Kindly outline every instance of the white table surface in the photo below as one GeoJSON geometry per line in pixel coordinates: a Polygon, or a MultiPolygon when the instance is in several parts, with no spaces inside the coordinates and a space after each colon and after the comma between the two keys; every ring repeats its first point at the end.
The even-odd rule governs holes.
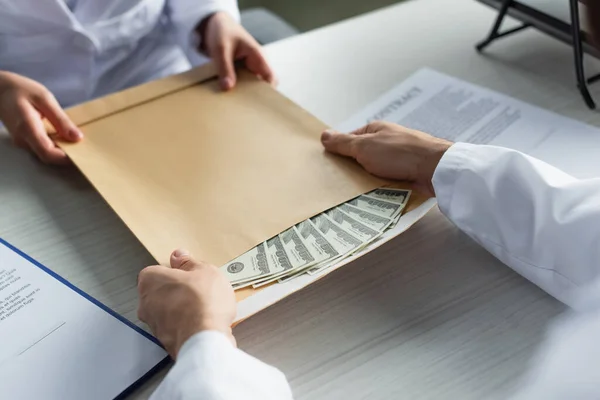
{"type": "MultiPolygon", "coordinates": [[[[286,372],[297,399],[460,399],[505,398],[515,387],[547,325],[564,307],[502,265],[460,232],[435,209],[409,231],[375,251],[239,325],[234,331],[241,348],[286,372]]],[[[531,30],[493,44],[485,57],[474,52],[473,45],[487,34],[495,13],[472,0],[415,0],[270,45],[266,51],[281,80],[280,90],[329,124],[338,123],[421,66],[427,66],[575,118],[600,126],[600,115],[586,108],[576,89],[570,48],[531,30]]],[[[0,235],[137,324],[136,274],[153,260],[78,171],[44,167],[5,140],[0,140],[0,235]]],[[[130,398],[148,398],[160,375],[130,398]]],[[[591,90],[600,99],[598,87],[591,90]]]]}

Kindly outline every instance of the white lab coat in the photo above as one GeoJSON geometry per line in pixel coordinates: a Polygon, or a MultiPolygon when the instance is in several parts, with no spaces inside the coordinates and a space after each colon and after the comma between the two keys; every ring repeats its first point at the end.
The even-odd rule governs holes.
{"type": "MultiPolygon", "coordinates": [[[[540,161],[515,151],[498,147],[456,144],[444,155],[435,173],[433,182],[441,211],[462,230],[513,269],[551,294],[574,308],[576,312],[556,323],[547,342],[543,345],[534,367],[526,378],[516,399],[567,399],[588,400],[600,398],[600,325],[600,179],[578,180],[540,161]]],[[[281,372],[234,348],[224,335],[214,332],[203,332],[192,337],[183,347],[177,362],[153,396],[153,400],[179,399],[230,400],[244,399],[249,400],[292,399],[290,390],[281,372]]]]}
{"type": "Polygon", "coordinates": [[[196,53],[194,28],[204,18],[215,11],[225,11],[239,21],[237,0],[0,0],[0,70],[8,70],[28,77],[45,85],[65,107],[148,81],[184,71],[206,60],[196,53]]]}

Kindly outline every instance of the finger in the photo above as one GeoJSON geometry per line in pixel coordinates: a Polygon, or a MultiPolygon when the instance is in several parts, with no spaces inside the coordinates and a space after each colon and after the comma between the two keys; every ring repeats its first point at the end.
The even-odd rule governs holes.
{"type": "Polygon", "coordinates": [[[355,158],[356,156],[356,143],[359,139],[359,137],[331,130],[327,130],[322,133],[321,139],[322,143],[326,150],[332,153],[355,158]]]}
{"type": "Polygon", "coordinates": [[[195,261],[188,251],[182,249],[178,249],[172,253],[171,258],[171,268],[176,269],[187,271],[191,271],[196,269],[200,267],[202,263],[195,261]]]}
{"type": "Polygon", "coordinates": [[[350,135],[361,135],[373,133],[377,133],[378,132],[384,128],[385,123],[380,121],[374,121],[357,129],[348,133],[350,135]]]}
{"type": "Polygon", "coordinates": [[[68,165],[70,161],[64,152],[56,146],[54,142],[49,138],[39,114],[30,103],[26,102],[18,107],[21,114],[22,119],[18,125],[16,135],[21,136],[30,148],[42,162],[49,164],[64,165],[68,165]]]}
{"type": "Polygon", "coordinates": [[[73,142],[79,141],[83,138],[83,134],[71,120],[61,107],[56,99],[52,94],[48,92],[42,95],[33,97],[33,104],[37,109],[53,126],[59,136],[63,139],[73,142]]]}
{"type": "Polygon", "coordinates": [[[221,88],[226,91],[232,89],[236,83],[236,78],[234,62],[233,48],[228,44],[221,44],[217,50],[214,59],[218,69],[221,88]]]}
{"type": "Polygon", "coordinates": [[[246,68],[251,72],[256,75],[260,77],[265,81],[273,85],[275,85],[277,81],[275,75],[273,71],[266,60],[259,46],[257,45],[251,45],[249,48],[247,57],[246,58],[246,68]]]}
{"type": "Polygon", "coordinates": [[[141,270],[138,274],[137,278],[137,282],[138,292],[141,294],[145,292],[150,285],[155,281],[162,276],[165,276],[161,273],[168,268],[164,266],[158,265],[152,265],[154,266],[149,266],[141,270]]]}

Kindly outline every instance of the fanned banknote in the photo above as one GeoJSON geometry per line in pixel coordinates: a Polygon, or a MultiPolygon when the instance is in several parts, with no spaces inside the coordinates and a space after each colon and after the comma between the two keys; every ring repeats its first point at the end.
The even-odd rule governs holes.
{"type": "Polygon", "coordinates": [[[361,195],[347,202],[349,204],[354,206],[389,218],[393,218],[400,214],[403,208],[401,204],[396,203],[385,200],[380,199],[366,195],[361,195]]]}
{"type": "Polygon", "coordinates": [[[261,244],[243,254],[221,268],[232,283],[236,283],[250,280],[254,280],[270,273],[269,263],[267,257],[265,244],[261,242],[261,244]]]}
{"type": "Polygon", "coordinates": [[[270,276],[265,279],[256,280],[253,287],[257,288],[278,280],[283,279],[287,276],[294,276],[305,271],[308,268],[312,267],[328,260],[339,258],[342,254],[335,249],[333,245],[327,240],[310,220],[306,220],[294,227],[296,232],[300,234],[298,238],[301,240],[313,259],[313,261],[297,267],[287,273],[270,276]]]}
{"type": "Polygon", "coordinates": [[[322,251],[310,250],[308,243],[304,241],[298,228],[294,226],[278,236],[286,251],[292,264],[292,268],[275,274],[260,278],[252,282],[254,287],[260,287],[277,280],[281,277],[293,274],[304,269],[312,266],[323,259],[327,258],[327,253],[322,251]]]}
{"type": "Polygon", "coordinates": [[[327,211],[325,214],[329,217],[348,233],[361,240],[362,244],[369,242],[380,235],[381,231],[373,229],[352,217],[348,214],[337,207],[327,211]]]}
{"type": "Polygon", "coordinates": [[[379,238],[384,231],[395,226],[408,202],[411,194],[410,190],[387,188],[380,188],[360,196],[300,223],[261,244],[227,264],[221,268],[236,290],[250,286],[256,288],[278,282],[285,282],[305,273],[316,274],[338,263],[343,259],[367,247],[379,238]]]}
{"type": "Polygon", "coordinates": [[[411,191],[409,190],[398,189],[384,188],[379,188],[365,194],[374,198],[400,204],[405,206],[408,201],[410,197],[411,191]]]}
{"type": "Polygon", "coordinates": [[[376,214],[373,213],[348,204],[342,204],[336,208],[338,208],[346,213],[355,219],[372,228],[376,230],[381,232],[385,230],[393,221],[393,219],[376,214]]]}

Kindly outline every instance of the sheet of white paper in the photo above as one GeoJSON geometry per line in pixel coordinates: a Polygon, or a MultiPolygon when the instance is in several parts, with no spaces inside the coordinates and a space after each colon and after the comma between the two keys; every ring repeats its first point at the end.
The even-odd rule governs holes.
{"type": "MultiPolygon", "coordinates": [[[[337,127],[341,132],[348,132],[374,120],[386,120],[430,133],[450,140],[508,147],[524,152],[549,163],[579,178],[600,177],[600,129],[582,123],[539,108],[490,90],[474,85],[429,69],[421,69],[337,127]]],[[[317,275],[305,275],[285,283],[271,286],[239,303],[237,319],[241,320],[311,283],[323,275],[331,272],[379,246],[405,231],[435,205],[436,200],[432,199],[403,216],[395,228],[385,233],[380,239],[364,250],[317,275]]]]}
{"type": "Polygon", "coordinates": [[[113,399],[156,366],[166,357],[165,351],[158,345],[77,292],[0,242],[0,399],[17,399],[106,400],[113,399]]]}
{"type": "Polygon", "coordinates": [[[385,120],[432,134],[439,137],[454,141],[501,146],[516,149],[547,162],[579,178],[600,176],[600,129],[576,121],[495,92],[428,69],[421,69],[401,84],[392,89],[362,111],[340,126],[340,130],[347,131],[373,120],[385,120]]]}

